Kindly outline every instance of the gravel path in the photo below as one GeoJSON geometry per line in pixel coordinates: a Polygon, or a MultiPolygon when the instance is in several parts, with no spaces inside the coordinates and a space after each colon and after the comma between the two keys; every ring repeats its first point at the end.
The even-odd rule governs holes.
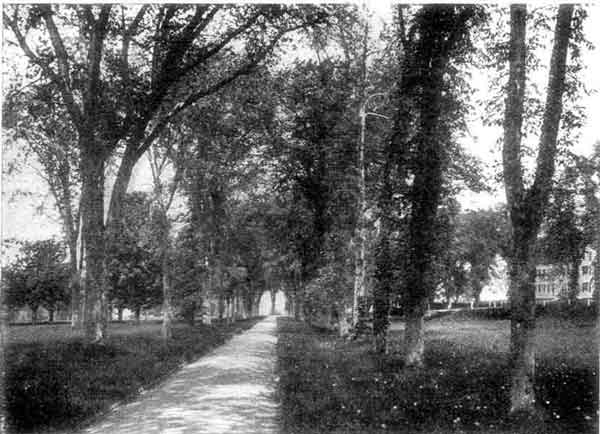
{"type": "Polygon", "coordinates": [[[81,432],[88,434],[120,434],[141,433],[145,434],[222,433],[276,433],[278,408],[274,399],[275,373],[276,317],[269,317],[244,333],[234,336],[231,340],[208,355],[185,367],[156,389],[148,392],[136,401],[116,409],[95,425],[81,432]]]}

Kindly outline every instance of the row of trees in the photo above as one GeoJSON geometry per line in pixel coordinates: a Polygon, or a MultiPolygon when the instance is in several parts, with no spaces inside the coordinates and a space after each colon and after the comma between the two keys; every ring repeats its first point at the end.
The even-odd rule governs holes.
{"type": "Polygon", "coordinates": [[[374,39],[367,13],[354,7],[226,5],[60,6],[5,7],[4,20],[16,49],[25,54],[30,68],[10,83],[3,126],[38,159],[61,214],[70,261],[73,326],[84,326],[90,341],[106,338],[108,305],[125,302],[133,292],[141,303],[162,303],[164,339],[171,338],[170,326],[175,308],[191,313],[208,297],[217,297],[221,314],[253,314],[264,290],[284,289],[291,313],[308,321],[336,321],[341,332],[364,333],[367,313],[372,307],[374,346],[384,354],[391,302],[399,299],[406,318],[405,366],[422,367],[425,342],[423,322],[428,302],[440,288],[450,300],[467,289],[477,299],[497,253],[508,259],[512,310],[511,343],[513,373],[512,410],[533,408],[534,266],[541,250],[554,260],[575,265],[586,242],[598,242],[597,160],[575,158],[558,173],[555,167],[582,117],[573,101],[584,90],[577,79],[584,10],[567,4],[557,10],[546,102],[526,85],[526,72],[541,65],[534,51],[526,50],[541,40],[537,31],[527,34],[532,21],[551,23],[554,9],[543,8],[528,14],[524,6],[511,6],[510,11],[476,6],[397,6],[394,23],[374,39]],[[480,163],[463,150],[467,114],[473,110],[468,72],[472,64],[483,60],[500,74],[489,120],[503,125],[503,174],[507,198],[507,209],[461,213],[456,198],[461,189],[487,189],[480,163]],[[147,155],[152,182],[148,194],[127,194],[134,167],[143,163],[147,155]],[[290,60],[284,54],[301,45],[309,58],[290,60]],[[533,139],[541,132],[536,161],[529,165],[533,139]],[[476,35],[488,41],[485,48],[474,45],[476,35]],[[577,192],[553,187],[578,185],[577,192]]]}

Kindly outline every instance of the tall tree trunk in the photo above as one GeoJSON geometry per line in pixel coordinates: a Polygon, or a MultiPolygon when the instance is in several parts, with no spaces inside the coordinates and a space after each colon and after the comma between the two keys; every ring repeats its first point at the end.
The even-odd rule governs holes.
{"type": "Polygon", "coordinates": [[[171,272],[169,263],[170,231],[170,225],[166,209],[161,207],[156,209],[155,215],[158,215],[158,220],[160,235],[161,267],[162,280],[163,298],[162,314],[163,318],[161,330],[162,337],[165,342],[172,338],[172,301],[171,272]]]}
{"type": "Polygon", "coordinates": [[[54,322],[55,310],[54,308],[50,308],[48,309],[49,317],[49,323],[53,323],[54,322]]]}
{"type": "Polygon", "coordinates": [[[338,312],[337,321],[338,319],[338,333],[340,338],[345,338],[349,336],[350,330],[351,325],[347,318],[346,311],[346,305],[343,303],[339,303],[336,307],[338,312]]]}
{"type": "Polygon", "coordinates": [[[141,306],[136,306],[134,310],[135,323],[139,325],[141,321],[141,306]]]}
{"type": "Polygon", "coordinates": [[[69,263],[71,276],[69,281],[70,299],[71,323],[71,327],[74,329],[81,329],[83,325],[81,315],[80,279],[78,263],[78,244],[77,240],[78,236],[73,220],[72,211],[69,206],[69,210],[65,212],[66,216],[71,215],[70,217],[66,217],[65,226],[66,237],[69,250],[69,263]]]}
{"type": "Polygon", "coordinates": [[[569,270],[568,295],[568,299],[574,304],[577,300],[577,296],[579,292],[579,269],[581,262],[581,257],[575,257],[570,265],[569,270]]]}
{"type": "MultiPolygon", "coordinates": [[[[5,432],[7,411],[6,388],[6,377],[7,369],[6,350],[8,346],[9,310],[5,303],[0,303],[0,348],[2,349],[0,352],[0,390],[4,393],[0,393],[0,432],[5,432]]],[[[5,294],[5,285],[0,285],[0,297],[3,301],[5,294]]]]}
{"type": "Polygon", "coordinates": [[[95,342],[102,342],[106,337],[107,328],[106,315],[106,286],[105,247],[104,214],[104,169],[103,158],[98,155],[101,144],[97,142],[90,136],[80,138],[84,143],[79,147],[83,149],[81,158],[82,190],[82,233],[85,250],[85,269],[84,283],[86,291],[85,318],[85,333],[88,340],[95,342]]]}
{"type": "Polygon", "coordinates": [[[510,278],[509,287],[511,310],[511,337],[510,341],[511,361],[511,412],[532,407],[535,402],[534,388],[535,360],[534,334],[535,330],[535,264],[530,257],[529,250],[532,241],[524,238],[516,247],[518,253],[514,254],[509,263],[509,274],[510,278]]]}
{"type": "Polygon", "coordinates": [[[509,265],[511,316],[511,374],[510,413],[522,412],[535,413],[535,395],[534,390],[535,360],[534,335],[535,327],[535,267],[532,251],[543,217],[550,193],[557,151],[557,138],[562,109],[562,98],[565,81],[567,50],[570,36],[573,5],[559,5],[550,68],[546,103],[543,119],[534,181],[527,191],[524,186],[521,159],[521,139],[524,108],[526,69],[526,43],[527,11],[525,5],[511,5],[511,29],[509,51],[509,73],[504,124],[503,166],[505,187],[511,226],[511,246],[508,261],[509,265]]]}
{"type": "Polygon", "coordinates": [[[387,341],[387,332],[390,322],[389,316],[390,310],[390,290],[388,281],[378,281],[374,287],[373,299],[373,326],[374,348],[375,352],[381,354],[385,354],[388,352],[387,341]]]}
{"type": "Polygon", "coordinates": [[[162,263],[162,274],[163,296],[163,303],[162,310],[163,318],[161,330],[162,337],[164,341],[169,341],[172,337],[172,297],[171,283],[170,279],[167,255],[165,253],[162,263]]]}
{"type": "Polygon", "coordinates": [[[118,309],[118,321],[121,322],[123,321],[123,307],[119,306],[118,309]]]}
{"type": "Polygon", "coordinates": [[[425,306],[428,298],[433,289],[433,283],[427,278],[430,274],[433,261],[435,235],[432,230],[435,226],[438,207],[441,195],[442,173],[442,155],[443,151],[440,144],[433,141],[433,131],[426,131],[434,126],[434,120],[430,119],[430,124],[422,127],[425,131],[425,136],[418,149],[418,171],[415,176],[412,191],[411,211],[409,223],[408,260],[406,275],[406,297],[404,297],[406,313],[405,352],[405,366],[423,366],[424,343],[423,338],[423,319],[426,311],[425,306]]]}
{"type": "Polygon", "coordinates": [[[75,216],[72,205],[71,182],[71,168],[66,157],[60,164],[60,175],[59,177],[61,193],[55,195],[62,219],[64,232],[69,254],[69,267],[71,276],[69,282],[70,297],[71,325],[72,329],[81,329],[83,325],[80,314],[81,308],[80,303],[81,303],[79,283],[78,260],[78,239],[80,223],[80,215],[75,216]]]}
{"type": "Polygon", "coordinates": [[[218,318],[219,320],[223,320],[225,312],[225,302],[224,297],[221,293],[218,297],[218,318]]]}
{"type": "Polygon", "coordinates": [[[299,296],[295,293],[294,302],[294,317],[297,321],[302,319],[302,312],[303,306],[299,296]]]}
{"type": "Polygon", "coordinates": [[[593,269],[594,281],[594,286],[593,290],[595,294],[596,303],[600,303],[600,218],[598,218],[596,225],[596,231],[594,248],[596,253],[594,265],[593,269]]]}
{"type": "Polygon", "coordinates": [[[424,366],[424,350],[425,346],[424,339],[424,317],[426,310],[426,302],[421,302],[406,308],[405,317],[406,328],[405,329],[405,354],[404,356],[405,366],[420,368],[424,366]]]}
{"type": "Polygon", "coordinates": [[[71,292],[71,325],[72,329],[84,330],[85,321],[86,291],[85,280],[86,270],[84,242],[82,230],[83,226],[82,222],[83,218],[82,213],[83,203],[80,202],[79,220],[77,226],[75,260],[75,264],[70,265],[74,270],[70,284],[71,292]]]}
{"type": "Polygon", "coordinates": [[[270,315],[275,315],[276,313],[276,299],[277,291],[273,289],[270,290],[271,302],[271,306],[270,315]]]}
{"type": "Polygon", "coordinates": [[[354,255],[354,280],[352,324],[354,337],[358,338],[366,331],[367,311],[363,309],[367,295],[366,286],[366,261],[365,257],[366,231],[366,213],[367,209],[366,194],[365,143],[368,95],[367,94],[368,52],[369,32],[370,28],[368,20],[363,21],[362,50],[360,58],[360,77],[358,93],[360,100],[358,115],[360,122],[360,132],[357,147],[357,162],[358,198],[356,206],[356,225],[354,229],[353,243],[354,255]]]}
{"type": "MultiPolygon", "coordinates": [[[[449,157],[446,140],[449,127],[440,118],[448,103],[444,98],[445,78],[448,63],[461,39],[468,36],[469,28],[468,20],[474,15],[474,9],[467,6],[457,10],[452,6],[423,7],[422,39],[410,65],[413,77],[402,85],[414,96],[418,114],[416,132],[412,138],[413,154],[410,163],[414,177],[408,196],[410,200],[410,207],[408,221],[408,246],[404,299],[407,316],[407,326],[405,336],[405,366],[422,366],[424,349],[423,332],[423,320],[426,302],[433,290],[433,283],[430,278],[435,247],[437,215],[438,207],[441,201],[443,174],[448,165],[449,157]]],[[[403,120],[399,120],[398,131],[404,135],[403,120]]]]}
{"type": "Polygon", "coordinates": [[[453,303],[452,299],[450,295],[447,295],[446,300],[446,307],[447,309],[451,309],[453,305],[453,303]]]}
{"type": "Polygon", "coordinates": [[[34,325],[38,323],[38,306],[36,305],[32,305],[31,307],[30,305],[31,315],[31,324],[35,324],[34,325]]]}

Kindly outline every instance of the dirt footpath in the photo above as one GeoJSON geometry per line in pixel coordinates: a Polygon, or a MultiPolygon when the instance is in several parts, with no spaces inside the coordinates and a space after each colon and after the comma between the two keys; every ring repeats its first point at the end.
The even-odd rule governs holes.
{"type": "Polygon", "coordinates": [[[156,389],[148,392],[136,401],[118,408],[96,424],[81,432],[88,434],[120,434],[141,433],[145,434],[222,433],[277,433],[277,405],[274,400],[275,382],[276,317],[269,317],[243,333],[235,336],[230,341],[192,364],[188,365],[156,389]]]}

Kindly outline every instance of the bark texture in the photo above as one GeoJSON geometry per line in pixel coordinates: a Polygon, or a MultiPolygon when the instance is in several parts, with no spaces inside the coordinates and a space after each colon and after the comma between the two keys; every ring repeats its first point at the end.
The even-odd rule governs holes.
{"type": "Polygon", "coordinates": [[[86,268],[83,282],[86,292],[84,325],[86,337],[91,341],[100,342],[106,337],[107,321],[106,312],[106,292],[107,284],[106,279],[105,256],[104,205],[104,168],[103,159],[99,158],[97,154],[100,143],[95,142],[94,137],[90,135],[79,140],[85,142],[80,145],[83,149],[81,162],[83,207],[82,214],[82,236],[85,247],[85,264],[86,268]]]}
{"type": "Polygon", "coordinates": [[[562,110],[562,97],[564,90],[567,52],[574,5],[559,5],[547,90],[547,97],[537,158],[537,164],[534,181],[529,189],[524,188],[521,158],[521,134],[523,122],[526,69],[526,35],[527,11],[525,5],[511,5],[511,29],[509,53],[509,79],[507,91],[504,126],[503,164],[505,188],[511,226],[511,243],[508,262],[510,281],[509,285],[511,309],[511,374],[510,413],[522,412],[535,413],[535,395],[534,391],[535,357],[534,337],[535,327],[535,264],[532,251],[549,198],[557,151],[557,136],[562,110]]]}
{"type": "Polygon", "coordinates": [[[405,331],[405,352],[404,359],[406,367],[412,367],[419,368],[423,367],[424,363],[423,355],[425,346],[424,341],[424,317],[425,311],[423,303],[411,308],[406,312],[405,317],[406,328],[405,331]]]}

